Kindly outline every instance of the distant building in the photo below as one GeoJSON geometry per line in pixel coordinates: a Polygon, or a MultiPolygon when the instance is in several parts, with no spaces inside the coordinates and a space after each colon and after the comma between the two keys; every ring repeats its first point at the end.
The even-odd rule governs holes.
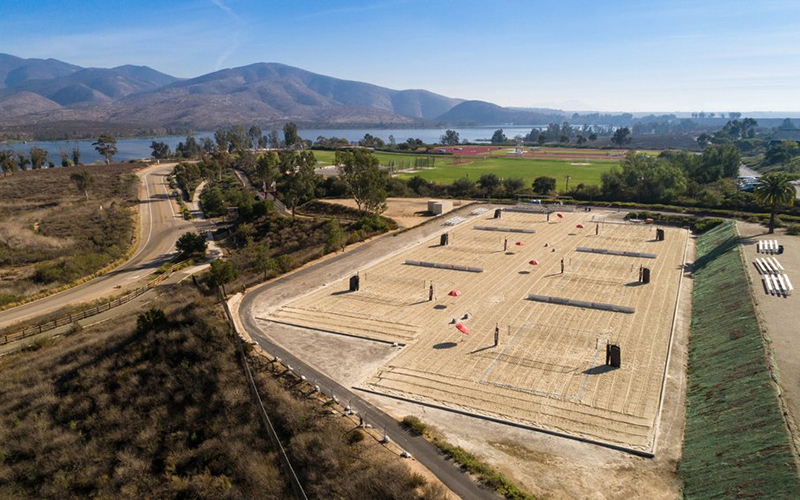
{"type": "Polygon", "coordinates": [[[774,144],[778,143],[783,140],[790,140],[794,141],[800,145],[800,129],[777,129],[772,135],[770,140],[768,144],[770,146],[774,144]]]}

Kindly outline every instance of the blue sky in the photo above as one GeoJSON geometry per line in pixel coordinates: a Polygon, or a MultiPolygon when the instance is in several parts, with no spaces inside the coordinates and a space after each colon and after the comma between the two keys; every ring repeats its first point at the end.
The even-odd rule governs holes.
{"type": "Polygon", "coordinates": [[[490,1],[376,0],[324,1],[172,0],[124,2],[87,0],[77,1],[0,1],[0,51],[24,57],[52,57],[83,66],[147,65],[175,76],[192,77],[219,69],[259,62],[280,62],[336,77],[364,81],[393,88],[423,88],[454,97],[488,100],[505,106],[549,106],[572,110],[645,111],[800,111],[800,0],[701,1],[611,0],[490,1]]]}

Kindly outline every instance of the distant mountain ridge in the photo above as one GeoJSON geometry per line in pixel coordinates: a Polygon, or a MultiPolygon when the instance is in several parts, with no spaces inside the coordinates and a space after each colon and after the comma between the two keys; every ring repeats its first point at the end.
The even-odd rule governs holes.
{"type": "Polygon", "coordinates": [[[216,71],[199,77],[182,80],[147,67],[126,65],[113,68],[84,68],[52,59],[24,59],[0,53],[0,130],[31,131],[46,128],[50,132],[80,124],[94,129],[103,125],[144,129],[168,128],[209,129],[225,125],[254,123],[264,125],[293,121],[301,125],[336,126],[381,126],[523,124],[538,123],[548,115],[524,110],[504,108],[490,103],[453,98],[420,89],[396,90],[362,82],[339,79],[279,63],[259,63],[216,71]]]}
{"type": "Polygon", "coordinates": [[[438,120],[457,126],[496,125],[508,124],[517,125],[524,125],[545,124],[553,121],[557,122],[565,117],[563,113],[551,112],[544,112],[502,107],[495,104],[483,101],[472,100],[460,103],[438,117],[438,120]]]}

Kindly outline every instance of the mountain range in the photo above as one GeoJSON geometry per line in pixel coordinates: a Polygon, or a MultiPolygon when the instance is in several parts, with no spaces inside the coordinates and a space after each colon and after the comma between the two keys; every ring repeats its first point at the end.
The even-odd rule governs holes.
{"type": "Polygon", "coordinates": [[[0,53],[0,130],[35,133],[44,130],[57,134],[61,128],[101,129],[104,125],[115,130],[208,129],[235,124],[279,125],[291,120],[302,126],[392,126],[524,124],[545,123],[563,118],[563,114],[506,108],[487,102],[457,99],[418,89],[396,90],[361,82],[344,80],[277,63],[260,63],[218,71],[190,79],[180,79],[144,66],[125,65],[113,68],[85,68],[53,59],[26,59],[0,53]]]}

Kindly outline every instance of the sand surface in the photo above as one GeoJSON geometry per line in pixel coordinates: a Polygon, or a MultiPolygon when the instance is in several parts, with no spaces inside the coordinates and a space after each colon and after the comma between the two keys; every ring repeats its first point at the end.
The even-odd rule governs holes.
{"type": "MultiPolygon", "coordinates": [[[[387,209],[382,215],[390,218],[396,221],[399,227],[404,228],[408,228],[416,226],[429,220],[434,217],[427,213],[427,198],[387,198],[387,209]]],[[[357,208],[356,202],[352,199],[331,199],[322,201],[344,205],[353,208],[357,208]]],[[[470,202],[462,200],[452,200],[455,209],[470,202]]]]}
{"type": "Polygon", "coordinates": [[[355,378],[364,380],[361,386],[373,391],[519,423],[536,428],[645,452],[654,450],[655,425],[688,232],[666,227],[666,241],[654,242],[654,226],[600,223],[597,236],[592,212],[565,212],[563,219],[536,214],[504,212],[501,219],[492,219],[489,211],[450,229],[450,245],[440,247],[438,238],[427,240],[360,272],[362,286],[358,292],[348,292],[346,279],[303,297],[271,313],[269,319],[289,324],[408,345],[365,376],[363,371],[355,378]],[[528,293],[635,308],[634,314],[530,301],[528,293]],[[428,268],[404,264],[407,259],[483,268],[481,273],[428,268]],[[578,246],[658,255],[656,259],[576,252],[578,246]],[[622,350],[622,369],[604,367],[606,343],[618,343],[622,350]],[[537,230],[534,234],[480,230],[476,226],[537,230]],[[651,284],[638,285],[638,272],[641,265],[651,268],[651,284]],[[500,325],[500,345],[493,346],[494,330],[500,325]],[[462,323],[470,332],[469,336],[458,331],[453,323],[462,323]],[[434,284],[435,300],[428,302],[429,285],[434,284]],[[461,294],[455,298],[447,294],[454,289],[461,294]],[[560,271],[562,257],[566,272],[560,271]]]}

